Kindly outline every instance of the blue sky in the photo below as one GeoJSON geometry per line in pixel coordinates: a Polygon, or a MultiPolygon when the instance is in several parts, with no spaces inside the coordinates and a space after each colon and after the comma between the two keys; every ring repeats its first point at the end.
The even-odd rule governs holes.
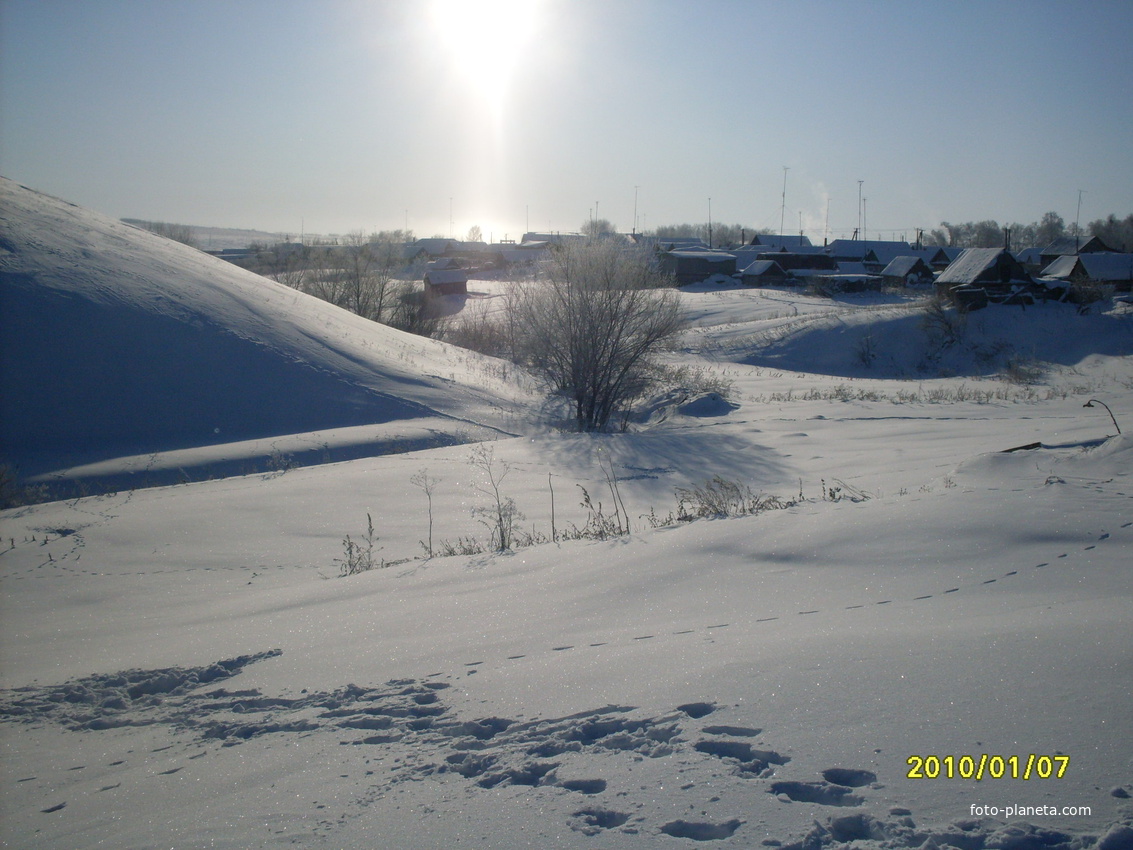
{"type": "Polygon", "coordinates": [[[419,236],[464,235],[473,224],[495,238],[518,238],[525,229],[574,231],[595,212],[626,231],[677,222],[720,221],[797,232],[801,225],[812,239],[850,235],[859,222],[859,179],[869,238],[899,238],[946,221],[1033,222],[1052,209],[1072,223],[1082,194],[1082,221],[1133,211],[1133,2],[747,2],[723,0],[533,0],[468,0],[455,10],[438,0],[222,0],[0,0],[0,173],[24,184],[115,216],[312,234],[409,227],[419,236]]]}

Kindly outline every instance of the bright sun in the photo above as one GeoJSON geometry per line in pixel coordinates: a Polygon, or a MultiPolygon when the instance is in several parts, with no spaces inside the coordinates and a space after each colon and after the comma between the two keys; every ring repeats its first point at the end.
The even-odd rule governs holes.
{"type": "Polygon", "coordinates": [[[434,0],[432,7],[433,22],[442,39],[444,50],[456,73],[479,96],[485,99],[498,112],[515,73],[519,58],[534,32],[539,4],[534,0],[434,0]]]}

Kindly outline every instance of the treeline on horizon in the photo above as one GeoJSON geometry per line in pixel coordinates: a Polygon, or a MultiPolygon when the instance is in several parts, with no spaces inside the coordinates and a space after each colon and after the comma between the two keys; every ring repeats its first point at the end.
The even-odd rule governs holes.
{"type": "MultiPolygon", "coordinates": [[[[1039,221],[1028,224],[1014,223],[1002,224],[992,219],[959,223],[941,222],[939,226],[921,234],[921,245],[966,248],[991,248],[1008,246],[1015,251],[1031,248],[1042,248],[1063,237],[1097,237],[1112,250],[1125,253],[1133,252],[1133,213],[1120,220],[1114,213],[1091,222],[1079,230],[1074,223],[1068,225],[1057,212],[1046,212],[1039,221]]],[[[755,235],[775,235],[773,229],[749,227],[741,224],[707,223],[665,224],[642,233],[646,236],[667,239],[699,238],[714,248],[734,248],[750,243],[755,235]]],[[[344,237],[311,239],[308,244],[329,246],[374,243],[413,242],[413,231],[394,230],[366,235],[360,229],[344,237]]],[[[130,219],[122,220],[195,247],[200,247],[192,226],[130,219]]],[[[579,231],[587,235],[605,235],[617,232],[616,227],[606,219],[585,221],[579,231]]],[[[473,226],[468,232],[468,241],[478,241],[482,238],[479,226],[473,226]]]]}
{"type": "MultiPolygon", "coordinates": [[[[969,248],[985,248],[1004,247],[1010,233],[1010,249],[1043,248],[1060,238],[1078,236],[1088,238],[1096,236],[1111,249],[1120,252],[1133,252],[1133,213],[1120,220],[1114,213],[1089,223],[1079,231],[1073,223],[1068,225],[1057,212],[1047,212],[1040,221],[1028,224],[1014,223],[1002,224],[994,220],[973,221],[961,223],[941,222],[939,226],[924,233],[920,241],[926,246],[969,248]]],[[[736,224],[711,224],[696,224],[684,223],[659,226],[647,235],[663,238],[700,238],[718,248],[731,248],[750,243],[754,235],[774,235],[774,231],[767,228],[758,229],[736,224]]]]}

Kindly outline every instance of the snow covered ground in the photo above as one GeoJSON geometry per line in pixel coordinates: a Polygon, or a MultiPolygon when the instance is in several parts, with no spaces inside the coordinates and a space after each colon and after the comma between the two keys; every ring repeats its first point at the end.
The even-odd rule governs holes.
{"type": "MultiPolygon", "coordinates": [[[[1131,848],[1133,840],[1133,443],[1090,398],[1107,402],[1121,425],[1133,422],[1133,321],[1123,304],[990,309],[972,316],[950,344],[924,322],[920,297],[809,298],[797,292],[706,288],[681,293],[692,326],[668,361],[687,368],[688,390],[653,400],[651,416],[622,435],[576,435],[551,429],[533,395],[497,362],[368,324],[168,243],[6,184],[0,262],[5,303],[40,304],[38,333],[63,351],[45,367],[29,356],[18,362],[36,378],[18,383],[5,350],[5,435],[33,433],[29,421],[77,435],[82,419],[136,424],[129,450],[116,454],[92,439],[81,476],[41,444],[39,475],[105,480],[135,468],[219,470],[222,461],[259,462],[254,473],[172,486],[130,487],[0,512],[0,841],[11,847],[686,847],[780,847],[1131,848]],[[472,439],[490,437],[491,461],[532,534],[550,537],[586,524],[582,487],[608,516],[616,500],[630,535],[426,559],[431,501],[413,477],[431,477],[432,548],[488,533],[473,510],[489,502],[472,439]],[[139,388],[159,377],[174,405],[200,381],[199,368],[162,372],[162,340],[192,339],[220,402],[256,422],[234,445],[173,426],[146,431],[139,388]],[[286,362],[313,364],[310,395],[333,412],[337,392],[358,393],[358,407],[304,425],[299,438],[235,394],[256,391],[239,358],[269,352],[264,369],[287,388],[286,362]],[[786,505],[756,515],[663,524],[683,489],[718,475],[786,505]],[[386,568],[340,578],[344,538],[363,539],[370,514],[386,568]],[[91,293],[107,293],[96,315],[136,331],[115,361],[102,337],[79,334],[91,293]],[[137,379],[100,402],[80,362],[93,351],[137,379]],[[321,447],[288,463],[262,464],[272,445],[321,447]],[[424,421],[444,437],[414,452],[408,439],[424,421]],[[224,333],[190,336],[191,314],[224,333]],[[722,398],[702,393],[707,377],[731,386],[722,398]],[[144,309],[182,293],[178,309],[144,309]]],[[[472,283],[487,304],[504,284],[472,283]]]]}

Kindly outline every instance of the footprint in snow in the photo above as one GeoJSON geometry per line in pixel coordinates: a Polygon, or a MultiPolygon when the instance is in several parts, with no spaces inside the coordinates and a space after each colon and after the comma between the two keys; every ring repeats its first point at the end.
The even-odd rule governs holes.
{"type": "Polygon", "coordinates": [[[687,838],[698,841],[721,840],[730,838],[744,822],[737,819],[733,819],[719,824],[700,822],[691,822],[683,820],[675,820],[662,826],[661,830],[664,834],[678,838],[687,838]]]}
{"type": "Polygon", "coordinates": [[[588,836],[594,836],[605,830],[621,827],[629,821],[630,815],[625,813],[599,808],[586,808],[572,814],[571,829],[588,836]]]}

